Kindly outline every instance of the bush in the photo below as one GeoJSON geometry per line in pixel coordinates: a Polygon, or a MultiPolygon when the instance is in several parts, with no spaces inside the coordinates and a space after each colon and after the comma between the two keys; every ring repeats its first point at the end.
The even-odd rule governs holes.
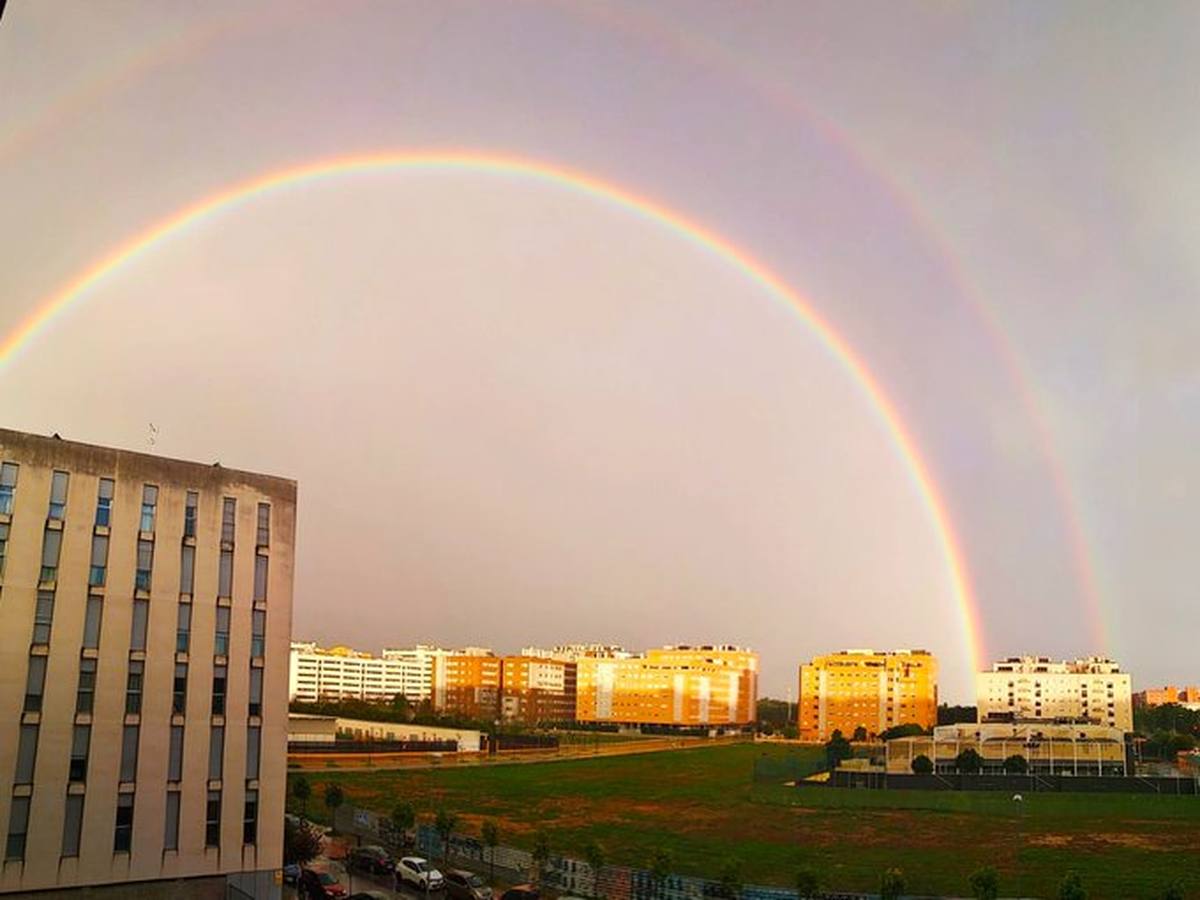
{"type": "Polygon", "coordinates": [[[1087,900],[1087,892],[1083,885],[1080,875],[1073,871],[1069,871],[1060,883],[1058,894],[1058,900],[1087,900]]]}
{"type": "Polygon", "coordinates": [[[881,900],[898,900],[905,893],[906,883],[902,870],[898,868],[890,868],[884,872],[881,878],[879,891],[881,900]]]}
{"type": "Polygon", "coordinates": [[[1029,768],[1028,762],[1024,756],[1017,754],[1012,754],[1004,760],[1003,767],[1006,774],[1026,774],[1029,768]]]}
{"type": "Polygon", "coordinates": [[[969,748],[960,752],[955,760],[957,772],[971,774],[979,772],[983,764],[983,759],[977,751],[971,748],[969,748]]]}
{"type": "Polygon", "coordinates": [[[931,759],[927,756],[922,754],[912,759],[911,768],[914,774],[923,775],[933,774],[934,770],[934,765],[931,759]]]}
{"type": "Polygon", "coordinates": [[[304,865],[319,856],[322,850],[322,840],[320,832],[304,820],[295,825],[291,819],[285,819],[283,855],[285,863],[304,865]]]}
{"type": "Polygon", "coordinates": [[[977,900],[996,900],[999,893],[999,880],[997,872],[993,867],[987,866],[972,873],[968,881],[971,891],[971,895],[977,900]]]}

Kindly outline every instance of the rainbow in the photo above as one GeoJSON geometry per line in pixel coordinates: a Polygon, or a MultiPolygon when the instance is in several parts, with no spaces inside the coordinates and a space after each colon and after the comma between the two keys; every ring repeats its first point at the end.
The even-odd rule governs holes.
{"type": "Polygon", "coordinates": [[[767,292],[787,304],[851,375],[883,420],[892,441],[909,472],[937,534],[958,609],[970,663],[977,671],[987,656],[983,643],[978,610],[971,590],[965,558],[939,491],[898,411],[859,356],[804,298],[753,256],[714,231],[666,207],[596,177],[535,160],[489,153],[448,151],[377,153],[336,157],[275,170],[216,192],[178,211],[130,238],[37,305],[0,343],[0,375],[30,342],[110,275],[128,265],[160,243],[217,214],[284,187],[345,175],[394,171],[460,171],[522,177],[568,189],[607,202],[672,231],[732,266],[767,292]]]}

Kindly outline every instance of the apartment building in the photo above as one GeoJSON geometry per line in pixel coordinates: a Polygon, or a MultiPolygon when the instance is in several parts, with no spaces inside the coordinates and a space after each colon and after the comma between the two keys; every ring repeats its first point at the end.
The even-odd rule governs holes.
{"type": "Polygon", "coordinates": [[[312,642],[292,642],[289,662],[289,695],[291,699],[312,702],[322,699],[353,699],[373,701],[389,701],[398,694],[414,702],[432,699],[433,660],[449,652],[424,645],[409,649],[387,649],[381,658],[342,645],[324,649],[312,642]]]}
{"type": "Polygon", "coordinates": [[[828,741],[837,730],[850,739],[861,726],[872,737],[900,724],[916,724],[928,729],[936,724],[938,699],[937,688],[938,665],[935,657],[927,651],[902,649],[889,651],[851,649],[816,657],[800,667],[799,682],[798,727],[801,740],[828,741]]]}
{"type": "Polygon", "coordinates": [[[566,662],[576,662],[583,657],[629,658],[636,655],[618,645],[612,645],[597,643],[573,643],[546,648],[531,646],[523,648],[519,654],[523,657],[534,657],[554,659],[566,662]]]}
{"type": "Polygon", "coordinates": [[[1008,718],[1027,720],[1088,720],[1127,732],[1133,730],[1130,674],[1121,672],[1118,664],[1108,658],[1092,657],[1070,661],[1054,661],[1046,657],[1025,656],[1008,658],[995,663],[990,671],[980,673],[977,677],[978,722],[1008,718]]]}
{"type": "Polygon", "coordinates": [[[1133,694],[1133,703],[1135,708],[1142,707],[1153,707],[1170,704],[1175,704],[1192,711],[1200,711],[1200,686],[1177,687],[1173,685],[1169,685],[1162,688],[1150,689],[1133,694]]]}
{"type": "Polygon", "coordinates": [[[433,704],[437,711],[475,720],[492,721],[499,717],[502,676],[502,661],[488,649],[471,647],[439,657],[434,661],[433,682],[433,704]]]}
{"type": "Polygon", "coordinates": [[[758,655],[750,650],[726,645],[706,646],[668,646],[633,656],[585,656],[578,658],[576,715],[579,722],[603,722],[634,726],[707,727],[739,727],[753,723],[757,698],[758,655]]]}
{"type": "Polygon", "coordinates": [[[0,893],[96,886],[97,895],[132,896],[169,890],[174,897],[223,895],[232,881],[248,896],[279,896],[274,877],[281,864],[286,765],[287,707],[286,655],[290,636],[296,484],[284,479],[0,429],[0,634],[0,821],[7,830],[0,893]]]}
{"type": "Polygon", "coordinates": [[[577,663],[558,659],[520,655],[504,657],[501,661],[501,696],[500,715],[503,720],[533,726],[543,723],[574,722],[576,715],[577,663]]]}

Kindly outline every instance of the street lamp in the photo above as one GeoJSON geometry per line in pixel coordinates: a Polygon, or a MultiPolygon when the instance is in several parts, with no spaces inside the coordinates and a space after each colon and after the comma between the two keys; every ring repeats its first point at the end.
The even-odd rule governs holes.
{"type": "Polygon", "coordinates": [[[1020,793],[1013,795],[1012,800],[1018,807],[1018,839],[1016,857],[1015,861],[1017,870],[1017,892],[1018,898],[1023,895],[1022,886],[1022,869],[1020,855],[1024,842],[1024,823],[1025,807],[1023,797],[1020,793]]]}

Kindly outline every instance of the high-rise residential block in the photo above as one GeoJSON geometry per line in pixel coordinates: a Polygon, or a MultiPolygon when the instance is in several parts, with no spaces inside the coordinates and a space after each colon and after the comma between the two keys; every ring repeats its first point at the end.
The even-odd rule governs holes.
{"type": "Polygon", "coordinates": [[[1069,661],[1054,661],[1046,657],[1010,657],[994,664],[991,670],[977,675],[978,720],[982,722],[1001,718],[1053,720],[1057,719],[1086,720],[1128,731],[1133,728],[1130,674],[1121,672],[1118,664],[1107,658],[1093,657],[1069,661]]]}
{"type": "Polygon", "coordinates": [[[437,658],[434,663],[433,686],[433,705],[438,711],[480,721],[493,721],[499,718],[501,686],[501,660],[485,648],[465,648],[464,650],[437,658]]]}
{"type": "Polygon", "coordinates": [[[523,656],[507,656],[501,660],[501,691],[500,716],[502,720],[533,726],[545,723],[566,723],[576,721],[576,693],[577,663],[558,659],[523,656]]]}
{"type": "Polygon", "coordinates": [[[352,699],[376,701],[389,701],[399,694],[415,703],[431,699],[434,659],[449,652],[423,645],[410,649],[387,649],[381,657],[343,646],[323,648],[312,642],[292,642],[289,663],[289,695],[291,699],[304,701],[352,699]]]}
{"type": "Polygon", "coordinates": [[[1177,687],[1173,685],[1169,685],[1162,688],[1150,689],[1133,694],[1133,703],[1135,707],[1153,707],[1170,704],[1178,705],[1193,711],[1200,711],[1200,686],[1177,687]]]}
{"type": "Polygon", "coordinates": [[[0,823],[7,829],[0,893],[171,879],[171,896],[224,896],[226,879],[233,877],[250,896],[278,896],[274,875],[281,865],[287,730],[287,659],[291,620],[296,484],[285,479],[0,430],[0,634],[0,823]]]}
{"type": "Polygon", "coordinates": [[[757,697],[758,655],[752,651],[732,646],[668,646],[636,656],[582,656],[577,660],[577,721],[681,727],[741,727],[754,722],[757,697]]]}
{"type": "Polygon", "coordinates": [[[929,728],[937,723],[937,659],[925,650],[878,651],[855,648],[817,657],[800,667],[798,715],[799,736],[802,740],[827,741],[839,730],[848,740],[861,728],[871,737],[895,726],[909,723],[929,728]]]}

